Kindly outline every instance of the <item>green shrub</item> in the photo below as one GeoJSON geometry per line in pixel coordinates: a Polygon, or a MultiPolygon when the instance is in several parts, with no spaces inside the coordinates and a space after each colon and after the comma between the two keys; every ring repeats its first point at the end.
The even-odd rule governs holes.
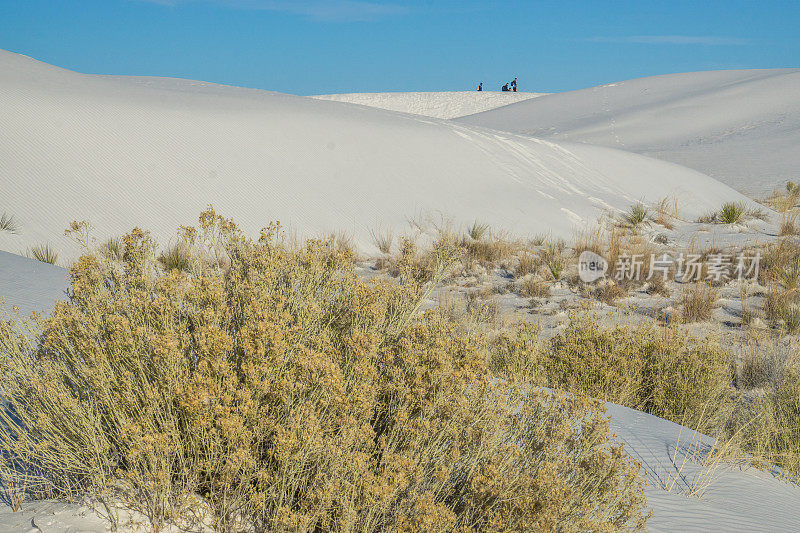
{"type": "Polygon", "coordinates": [[[137,229],[125,236],[122,265],[108,265],[101,255],[86,255],[72,266],[69,300],[58,303],[48,318],[38,318],[35,338],[19,334],[10,319],[0,323],[0,385],[7,408],[0,413],[0,484],[13,487],[21,476],[35,496],[68,497],[90,494],[104,501],[121,501],[148,517],[155,532],[169,522],[186,522],[206,510],[216,530],[297,531],[505,531],[510,530],[619,531],[643,528],[645,503],[637,467],[611,439],[601,405],[593,400],[508,385],[492,377],[486,363],[484,338],[435,311],[417,312],[429,286],[416,280],[411,251],[398,260],[399,282],[359,280],[350,257],[317,240],[295,251],[284,248],[276,225],[264,230],[256,243],[245,238],[231,222],[208,211],[201,216],[201,228],[183,233],[195,249],[209,240],[221,245],[230,261],[223,268],[216,262],[187,271],[156,268],[155,247],[147,233],[137,229]]]}
{"type": "Polygon", "coordinates": [[[747,210],[746,206],[741,202],[725,202],[722,206],[718,214],[718,218],[721,223],[728,224],[732,224],[739,223],[743,218],[747,210]]]}
{"type": "Polygon", "coordinates": [[[643,203],[637,202],[636,204],[632,205],[628,213],[624,215],[624,221],[632,227],[636,228],[648,220],[649,215],[649,211],[643,203]]]}

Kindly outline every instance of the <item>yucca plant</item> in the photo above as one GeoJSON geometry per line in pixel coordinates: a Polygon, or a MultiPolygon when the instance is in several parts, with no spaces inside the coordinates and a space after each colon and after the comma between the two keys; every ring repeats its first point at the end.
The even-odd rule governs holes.
{"type": "Polygon", "coordinates": [[[475,241],[480,241],[485,236],[488,231],[489,225],[485,223],[480,223],[476,220],[470,228],[468,228],[467,233],[470,238],[475,241]]]}
{"type": "Polygon", "coordinates": [[[0,217],[0,231],[4,231],[13,234],[18,234],[20,231],[20,226],[12,215],[8,215],[4,212],[0,217]]]}
{"type": "Polygon", "coordinates": [[[58,259],[58,254],[48,243],[36,245],[28,249],[27,256],[38,261],[55,265],[58,259]]]}
{"type": "Polygon", "coordinates": [[[182,243],[178,243],[167,248],[158,258],[159,261],[166,271],[170,271],[175,270],[187,272],[191,269],[191,253],[187,246],[182,243]]]}
{"type": "Polygon", "coordinates": [[[747,210],[743,202],[725,202],[722,206],[718,214],[719,222],[726,224],[735,224],[741,222],[747,210]]]}
{"type": "Polygon", "coordinates": [[[643,203],[637,202],[636,204],[632,205],[628,213],[624,215],[624,220],[631,226],[635,228],[648,220],[649,215],[649,211],[643,203]]]}

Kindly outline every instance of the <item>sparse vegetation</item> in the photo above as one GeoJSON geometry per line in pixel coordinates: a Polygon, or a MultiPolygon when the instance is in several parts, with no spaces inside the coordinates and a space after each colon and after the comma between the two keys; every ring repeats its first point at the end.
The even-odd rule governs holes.
{"type": "Polygon", "coordinates": [[[629,225],[634,228],[638,227],[649,219],[649,210],[642,202],[638,202],[631,206],[628,213],[624,214],[623,220],[629,225]]]}
{"type": "Polygon", "coordinates": [[[47,243],[35,245],[28,249],[27,256],[38,261],[54,265],[58,262],[58,253],[47,243]]]}
{"type": "Polygon", "coordinates": [[[540,279],[531,276],[524,279],[521,285],[518,289],[519,294],[524,297],[546,298],[550,296],[550,283],[540,279]]]}
{"type": "Polygon", "coordinates": [[[568,264],[568,258],[566,250],[566,243],[562,240],[547,241],[541,256],[543,264],[554,281],[558,281],[562,279],[568,264]]]}
{"type": "Polygon", "coordinates": [[[471,227],[467,229],[467,234],[472,240],[476,241],[480,241],[487,233],[489,229],[489,225],[484,223],[480,223],[476,220],[471,227]]]}
{"type": "Polygon", "coordinates": [[[391,250],[394,240],[394,234],[389,228],[388,230],[375,232],[372,233],[373,241],[380,252],[386,255],[390,254],[391,250]]]}
{"type": "Polygon", "coordinates": [[[679,219],[678,199],[673,197],[674,198],[664,198],[660,200],[656,207],[656,213],[654,217],[654,222],[668,229],[673,229],[674,225],[674,221],[679,219]]]}
{"type": "Polygon", "coordinates": [[[745,205],[740,202],[725,202],[722,206],[718,214],[718,219],[721,223],[728,224],[735,224],[741,222],[747,210],[745,205]]]}
{"type": "Polygon", "coordinates": [[[0,216],[0,232],[7,232],[12,234],[16,234],[20,233],[20,226],[15,219],[13,215],[9,215],[4,212],[0,216]]]}
{"type": "Polygon", "coordinates": [[[710,320],[714,310],[717,306],[718,294],[718,290],[709,283],[701,282],[696,282],[683,289],[680,300],[681,310],[681,317],[684,323],[710,320]]]}
{"type": "Polygon", "coordinates": [[[540,265],[540,259],[538,255],[530,251],[526,250],[520,254],[518,262],[514,271],[515,277],[520,278],[526,276],[526,275],[536,273],[540,265]]]}

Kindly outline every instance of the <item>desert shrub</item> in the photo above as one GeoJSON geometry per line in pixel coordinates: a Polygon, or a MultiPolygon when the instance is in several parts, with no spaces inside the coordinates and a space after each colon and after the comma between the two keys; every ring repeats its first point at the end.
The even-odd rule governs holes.
{"type": "Polygon", "coordinates": [[[765,466],[775,465],[784,469],[784,474],[800,475],[800,372],[797,368],[789,367],[781,378],[758,403],[753,415],[755,422],[746,425],[743,433],[744,447],[753,454],[755,461],[765,466]]]}
{"type": "Polygon", "coordinates": [[[573,242],[573,249],[575,254],[579,254],[585,251],[591,251],[597,254],[602,255],[604,251],[605,235],[603,226],[599,225],[593,227],[585,227],[576,232],[573,242]]]}
{"type": "Polygon", "coordinates": [[[330,233],[325,241],[331,253],[346,255],[355,261],[357,257],[357,249],[352,234],[341,230],[330,233]]]}
{"type": "Polygon", "coordinates": [[[606,280],[598,284],[591,292],[591,296],[592,296],[602,302],[610,304],[621,298],[628,296],[628,290],[626,286],[615,281],[610,280],[606,280]]]}
{"type": "Polygon", "coordinates": [[[688,338],[682,331],[673,328],[663,332],[653,325],[634,327],[602,327],[594,319],[574,317],[568,328],[545,345],[536,339],[536,328],[521,326],[515,332],[501,336],[496,342],[497,351],[493,353],[493,363],[498,370],[506,369],[509,373],[522,372],[535,383],[620,404],[702,430],[714,427],[717,421],[707,413],[721,414],[733,377],[733,369],[726,354],[715,343],[688,338]]]}
{"type": "Polygon", "coordinates": [[[485,223],[481,223],[477,221],[475,221],[470,228],[467,229],[467,235],[473,240],[478,241],[482,240],[487,233],[489,229],[489,225],[485,223]]]}
{"type": "Polygon", "coordinates": [[[647,281],[647,286],[646,290],[647,294],[653,295],[657,294],[665,297],[669,297],[671,293],[670,289],[666,281],[665,276],[659,275],[654,275],[651,279],[647,281]]]}
{"type": "Polygon", "coordinates": [[[0,412],[0,483],[14,483],[21,475],[33,495],[63,497],[89,494],[104,501],[121,501],[148,517],[155,532],[169,522],[186,521],[206,509],[216,530],[295,531],[404,531],[501,530],[620,531],[643,526],[644,499],[638,469],[612,441],[600,405],[585,398],[505,385],[488,373],[484,339],[436,311],[417,312],[430,286],[417,280],[409,244],[399,263],[399,281],[360,281],[349,256],[333,252],[325,242],[311,241],[296,251],[282,246],[276,225],[264,230],[256,242],[246,239],[230,221],[206,211],[199,231],[185,229],[193,248],[210,240],[222,245],[230,263],[205,262],[189,271],[157,268],[155,247],[147,233],[137,229],[125,236],[122,265],[107,264],[101,255],[87,254],[72,266],[69,300],[58,303],[49,318],[37,318],[35,337],[19,333],[11,320],[0,321],[0,384],[6,408],[0,412]]]}
{"type": "Polygon", "coordinates": [[[55,265],[58,259],[58,253],[48,243],[35,245],[28,249],[27,256],[38,261],[55,265]]]}
{"type": "Polygon", "coordinates": [[[780,227],[779,232],[779,236],[790,236],[798,234],[798,228],[796,222],[796,216],[788,217],[784,215],[782,218],[780,227]]]}
{"type": "Polygon", "coordinates": [[[562,279],[568,266],[568,255],[566,251],[566,243],[562,240],[547,241],[544,249],[541,254],[541,262],[545,267],[548,274],[552,277],[554,281],[558,281],[562,279]]]}
{"type": "Polygon", "coordinates": [[[649,210],[642,202],[638,202],[631,206],[628,212],[623,217],[623,221],[632,227],[636,228],[649,219],[649,210]]]}
{"type": "Polygon", "coordinates": [[[727,224],[732,224],[739,223],[743,218],[747,211],[746,206],[741,202],[727,202],[723,204],[718,213],[717,219],[722,223],[727,224]]]}
{"type": "Polygon", "coordinates": [[[0,231],[4,231],[13,234],[18,234],[20,231],[20,227],[13,215],[8,215],[4,211],[0,217],[0,231]]]}
{"type": "Polygon", "coordinates": [[[392,245],[394,241],[394,234],[390,228],[382,232],[372,232],[373,241],[381,253],[386,254],[390,254],[391,252],[392,245]]]}
{"type": "Polygon", "coordinates": [[[518,288],[517,291],[521,296],[530,298],[531,297],[546,298],[550,296],[551,283],[531,276],[524,279],[518,288]]]}
{"type": "Polygon", "coordinates": [[[540,259],[537,253],[526,250],[520,254],[518,262],[514,271],[515,277],[520,278],[526,276],[526,275],[535,273],[538,269],[540,265],[540,259]]]}
{"type": "Polygon", "coordinates": [[[696,282],[684,288],[681,294],[679,302],[681,307],[681,317],[684,323],[710,320],[714,311],[718,304],[718,291],[711,284],[703,282],[696,282]]]}
{"type": "Polygon", "coordinates": [[[534,246],[541,246],[548,240],[547,235],[543,234],[536,234],[530,241],[530,243],[534,246]]]}
{"type": "Polygon", "coordinates": [[[185,243],[180,242],[170,246],[158,256],[158,260],[164,269],[168,271],[175,270],[189,272],[192,267],[192,259],[191,252],[185,243]]]}
{"type": "Polygon", "coordinates": [[[459,248],[464,249],[465,260],[477,262],[485,267],[491,267],[501,261],[509,259],[516,253],[519,248],[519,244],[501,236],[491,235],[486,235],[480,232],[480,239],[466,238],[461,239],[456,245],[459,248]]]}
{"type": "Polygon", "coordinates": [[[768,285],[775,282],[784,282],[788,272],[791,276],[791,270],[800,271],[800,243],[796,239],[788,238],[781,238],[777,242],[766,246],[759,250],[761,254],[760,266],[758,275],[759,281],[762,285],[768,285]]]}

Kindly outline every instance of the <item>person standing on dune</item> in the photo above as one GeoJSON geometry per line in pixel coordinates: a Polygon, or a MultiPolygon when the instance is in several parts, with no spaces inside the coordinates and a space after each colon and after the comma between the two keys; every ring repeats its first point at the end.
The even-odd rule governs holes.
{"type": "Polygon", "coordinates": [[[515,77],[513,81],[511,83],[512,90],[513,92],[517,92],[517,78],[515,77]]]}
{"type": "Polygon", "coordinates": [[[480,82],[477,88],[477,91],[480,92],[482,91],[482,82],[480,82]]]}

